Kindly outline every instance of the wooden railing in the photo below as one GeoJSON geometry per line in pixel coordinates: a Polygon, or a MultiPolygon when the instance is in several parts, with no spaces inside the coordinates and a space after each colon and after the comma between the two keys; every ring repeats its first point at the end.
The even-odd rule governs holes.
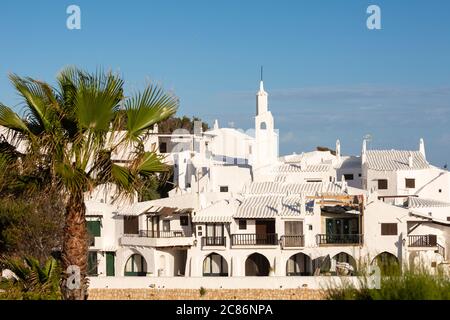
{"type": "Polygon", "coordinates": [[[439,244],[437,244],[437,253],[440,254],[445,260],[445,248],[439,244]]]}
{"type": "Polygon", "coordinates": [[[436,247],[437,245],[437,236],[435,235],[409,235],[408,238],[408,243],[409,247],[436,247]]]}
{"type": "Polygon", "coordinates": [[[277,245],[278,243],[278,237],[276,233],[269,233],[265,234],[233,234],[231,238],[231,243],[233,246],[238,245],[277,245]]]}
{"type": "Polygon", "coordinates": [[[170,238],[187,237],[191,237],[193,233],[189,232],[186,232],[182,230],[164,231],[143,230],[139,230],[139,236],[141,237],[154,238],[170,238]]]}
{"type": "Polygon", "coordinates": [[[281,244],[283,248],[288,247],[303,247],[304,245],[304,235],[285,235],[281,237],[281,244]]]}
{"type": "Polygon", "coordinates": [[[222,236],[223,237],[202,237],[201,242],[202,240],[202,246],[226,246],[226,237],[222,236]]]}
{"type": "Polygon", "coordinates": [[[363,235],[361,234],[317,234],[316,237],[316,241],[318,245],[331,244],[362,244],[363,239],[363,235]]]}

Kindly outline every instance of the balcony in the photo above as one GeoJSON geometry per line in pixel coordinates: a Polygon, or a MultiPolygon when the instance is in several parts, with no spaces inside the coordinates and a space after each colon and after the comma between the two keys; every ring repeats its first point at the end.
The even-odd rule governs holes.
{"type": "Polygon", "coordinates": [[[164,231],[143,230],[139,230],[139,236],[141,237],[154,238],[172,238],[187,237],[191,237],[193,233],[189,232],[186,232],[182,230],[164,231]]]}
{"type": "Polygon", "coordinates": [[[231,242],[232,246],[271,246],[278,245],[278,235],[275,233],[268,233],[266,234],[233,234],[231,237],[231,242]]]}
{"type": "Polygon", "coordinates": [[[423,248],[436,248],[437,246],[437,236],[435,235],[408,235],[408,246],[410,247],[423,248]]]}
{"type": "Polygon", "coordinates": [[[362,244],[363,240],[363,235],[361,234],[317,234],[316,237],[316,241],[318,245],[358,245],[362,244]]]}
{"type": "Polygon", "coordinates": [[[164,231],[140,230],[138,234],[124,234],[120,239],[120,244],[123,245],[138,246],[161,247],[188,246],[193,246],[193,240],[192,233],[183,231],[184,230],[164,231]]]}
{"type": "Polygon", "coordinates": [[[282,248],[293,248],[304,247],[304,235],[290,235],[286,236],[286,235],[281,237],[281,242],[282,248]]]}
{"type": "Polygon", "coordinates": [[[224,237],[202,237],[201,240],[202,247],[213,246],[220,246],[225,247],[226,245],[226,237],[222,236],[224,237]]]}

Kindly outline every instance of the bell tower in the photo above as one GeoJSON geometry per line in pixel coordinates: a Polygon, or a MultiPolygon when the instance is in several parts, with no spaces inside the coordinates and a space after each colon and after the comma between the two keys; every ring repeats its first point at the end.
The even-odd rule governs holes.
{"type": "Polygon", "coordinates": [[[255,128],[255,145],[256,143],[255,165],[260,167],[271,164],[277,160],[278,142],[277,135],[274,130],[274,120],[272,115],[268,108],[268,94],[264,89],[263,74],[263,70],[261,66],[261,76],[259,90],[256,95],[256,105],[255,128]]]}

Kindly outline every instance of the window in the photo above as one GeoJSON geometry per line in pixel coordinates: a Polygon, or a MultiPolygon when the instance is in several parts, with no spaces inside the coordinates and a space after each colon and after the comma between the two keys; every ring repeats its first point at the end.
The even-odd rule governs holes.
{"type": "Polygon", "coordinates": [[[354,178],[354,175],[352,174],[344,174],[344,178],[346,181],[351,180],[355,179],[354,178]]]}
{"type": "Polygon", "coordinates": [[[139,234],[139,221],[137,216],[134,216],[130,217],[124,217],[124,234],[139,234]]]}
{"type": "Polygon", "coordinates": [[[397,223],[382,223],[381,226],[381,235],[397,235],[398,233],[397,227],[397,223]]]}
{"type": "Polygon", "coordinates": [[[360,173],[359,172],[358,177],[361,177],[363,175],[360,173]]]}
{"type": "Polygon", "coordinates": [[[220,192],[228,192],[228,186],[220,186],[220,192]]]}
{"type": "Polygon", "coordinates": [[[140,255],[138,254],[133,254],[127,261],[125,267],[125,276],[146,276],[147,272],[147,268],[145,259],[140,255]]]}
{"type": "Polygon", "coordinates": [[[308,183],[315,183],[322,182],[322,180],[320,179],[312,179],[310,180],[305,181],[308,183]]]}
{"type": "Polygon", "coordinates": [[[88,254],[88,268],[87,272],[89,276],[97,276],[98,274],[97,252],[95,251],[90,251],[88,254]]]}
{"type": "Polygon", "coordinates": [[[100,237],[101,235],[101,221],[97,220],[98,221],[87,221],[87,229],[89,234],[94,237],[100,237]]]}
{"type": "Polygon", "coordinates": [[[438,193],[442,193],[442,189],[437,190],[440,192],[438,193]]]}
{"type": "Polygon", "coordinates": [[[405,187],[408,188],[415,188],[415,179],[411,179],[407,178],[405,180],[405,187]]]}
{"type": "Polygon", "coordinates": [[[290,236],[298,236],[303,234],[303,222],[301,221],[285,221],[285,235],[290,236]]]}
{"type": "Polygon", "coordinates": [[[161,142],[159,145],[159,152],[162,153],[167,153],[167,143],[165,142],[161,142]]]}
{"type": "Polygon", "coordinates": [[[183,226],[188,226],[189,223],[188,216],[180,216],[180,225],[183,226]]]}
{"type": "Polygon", "coordinates": [[[220,255],[215,253],[212,253],[206,257],[203,263],[203,276],[228,276],[228,268],[226,260],[220,255]]]}
{"type": "Polygon", "coordinates": [[[163,228],[163,232],[170,232],[170,220],[163,220],[162,223],[163,228]]]}
{"type": "Polygon", "coordinates": [[[239,221],[239,230],[246,230],[247,228],[247,221],[242,219],[240,220],[239,221]]]}
{"type": "Polygon", "coordinates": [[[448,218],[447,216],[447,221],[450,221],[450,215],[448,218]]]}
{"type": "Polygon", "coordinates": [[[388,180],[386,179],[379,179],[378,182],[378,189],[381,190],[387,190],[388,188],[388,180]]]}

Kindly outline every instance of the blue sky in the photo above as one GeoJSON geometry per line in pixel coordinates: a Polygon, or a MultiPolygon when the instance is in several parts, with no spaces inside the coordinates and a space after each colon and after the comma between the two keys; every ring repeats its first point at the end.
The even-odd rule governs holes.
{"type": "Polygon", "coordinates": [[[128,91],[141,89],[148,79],[159,82],[179,96],[181,103],[179,114],[199,116],[210,123],[217,117],[221,124],[246,129],[252,127],[260,65],[264,65],[265,88],[269,93],[269,106],[275,118],[276,127],[280,130],[281,154],[308,151],[319,145],[334,146],[336,138],[340,138],[343,153],[359,154],[363,135],[371,134],[373,138],[368,147],[383,148],[417,149],[419,138],[424,137],[429,161],[441,167],[450,160],[450,1],[401,0],[387,1],[342,0],[278,1],[210,1],[138,1],[74,0],[0,1],[0,101],[11,106],[18,105],[19,99],[8,82],[7,75],[10,71],[52,82],[59,69],[67,65],[75,65],[91,70],[102,67],[120,72],[126,80],[128,91]],[[371,4],[380,5],[382,15],[382,30],[369,31],[366,27],[366,9],[371,4]],[[66,29],[66,7],[71,4],[80,5],[82,15],[82,30],[66,29]]]}

